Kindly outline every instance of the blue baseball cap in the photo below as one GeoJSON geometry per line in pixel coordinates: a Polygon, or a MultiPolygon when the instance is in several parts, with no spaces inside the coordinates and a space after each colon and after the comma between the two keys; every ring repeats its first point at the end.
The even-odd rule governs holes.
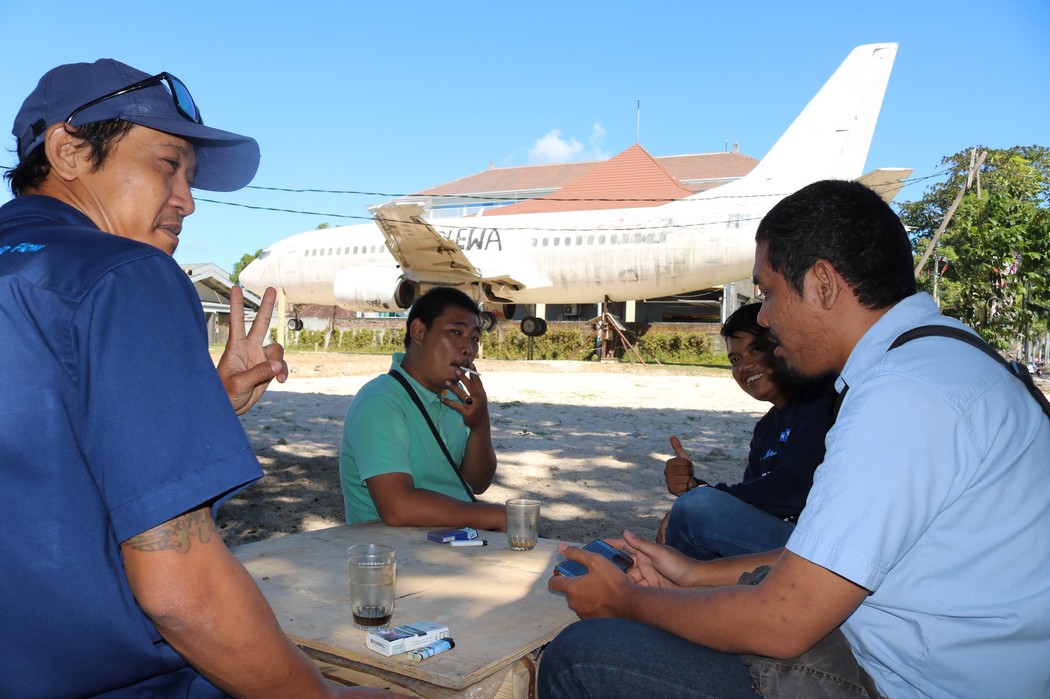
{"type": "Polygon", "coordinates": [[[14,121],[13,133],[17,141],[19,158],[24,159],[43,142],[48,126],[67,120],[75,113],[71,123],[75,125],[119,119],[181,137],[192,143],[196,151],[197,169],[193,188],[212,191],[234,191],[247,185],[256,174],[260,159],[259,144],[252,138],[205,126],[184,84],[166,73],[152,76],[113,59],[101,59],[91,63],[66,64],[52,69],[41,78],[36,88],[25,100],[14,121]],[[110,97],[106,96],[133,86],[132,90],[110,97]],[[180,102],[189,102],[189,114],[180,102]],[[150,84],[140,88],[135,85],[144,81],[150,84]]]}

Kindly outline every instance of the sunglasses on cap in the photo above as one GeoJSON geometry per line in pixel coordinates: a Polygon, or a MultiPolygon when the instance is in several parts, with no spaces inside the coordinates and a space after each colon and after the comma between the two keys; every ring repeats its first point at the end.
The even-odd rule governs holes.
{"type": "Polygon", "coordinates": [[[165,85],[172,97],[177,112],[183,117],[192,122],[199,124],[203,123],[198,108],[184,83],[174,76],[165,71],[154,76],[145,79],[100,97],[82,105],[73,110],[64,122],[70,124],[76,115],[82,111],[102,102],[125,94],[134,91],[160,84],[165,85]]]}

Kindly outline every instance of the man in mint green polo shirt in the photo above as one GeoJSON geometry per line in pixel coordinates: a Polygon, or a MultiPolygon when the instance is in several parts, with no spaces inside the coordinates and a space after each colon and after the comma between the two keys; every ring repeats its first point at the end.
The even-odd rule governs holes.
{"type": "Polygon", "coordinates": [[[340,475],[347,523],[379,519],[390,526],[468,526],[489,530],[505,529],[504,505],[477,502],[473,495],[483,493],[491,483],[498,463],[492,444],[487,398],[479,375],[467,372],[478,353],[481,330],[480,309],[467,295],[455,289],[440,286],[419,297],[408,314],[404,353],[394,353],[391,373],[375,377],[357,393],[346,414],[340,457],[340,475]],[[424,408],[445,447],[446,454],[420,409],[424,408]]]}

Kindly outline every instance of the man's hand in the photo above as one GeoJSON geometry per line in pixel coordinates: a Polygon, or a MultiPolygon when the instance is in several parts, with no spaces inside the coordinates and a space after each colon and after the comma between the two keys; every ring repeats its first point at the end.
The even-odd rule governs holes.
{"type": "Polygon", "coordinates": [[[266,288],[257,314],[247,335],[244,331],[243,292],[239,286],[232,286],[230,293],[230,327],[228,341],[217,366],[219,376],[235,411],[239,416],[247,411],[262,395],[272,379],[276,378],[280,384],[288,378],[288,368],[283,359],[284,349],[279,343],[263,346],[272,316],[276,298],[276,289],[266,288]]]}
{"type": "Polygon", "coordinates": [[[444,392],[441,398],[443,404],[457,411],[463,416],[464,423],[470,430],[488,429],[490,425],[487,397],[480,375],[477,374],[473,364],[468,367],[470,372],[459,370],[459,382],[448,381],[444,382],[448,391],[458,397],[459,401],[444,397],[444,392]]]}
{"type": "Polygon", "coordinates": [[[568,606],[582,619],[601,617],[623,617],[625,602],[631,583],[627,576],[611,562],[602,556],[565,543],[559,543],[559,550],[566,558],[583,564],[589,570],[585,575],[574,578],[569,578],[559,575],[553,575],[548,582],[548,586],[551,590],[566,594],[568,606]]]}
{"type": "Polygon", "coordinates": [[[643,539],[625,530],[622,540],[611,540],[607,542],[618,548],[625,550],[634,558],[635,564],[628,572],[628,579],[641,586],[664,588],[691,587],[691,582],[693,569],[699,562],[669,547],[643,539]]]}
{"type": "Polygon", "coordinates": [[[665,481],[669,492],[677,497],[700,484],[694,476],[694,466],[687,453],[676,435],[670,435],[670,443],[676,455],[667,461],[664,472],[665,481]]]}

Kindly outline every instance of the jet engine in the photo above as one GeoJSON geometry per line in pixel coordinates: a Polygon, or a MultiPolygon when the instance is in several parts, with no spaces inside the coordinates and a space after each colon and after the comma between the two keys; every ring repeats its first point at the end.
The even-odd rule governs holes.
{"type": "Polygon", "coordinates": [[[336,275],[333,285],[333,295],[338,306],[351,310],[364,310],[380,312],[399,312],[408,309],[420,294],[419,283],[404,278],[399,269],[386,266],[367,266],[369,267],[343,270],[336,275]]]}

